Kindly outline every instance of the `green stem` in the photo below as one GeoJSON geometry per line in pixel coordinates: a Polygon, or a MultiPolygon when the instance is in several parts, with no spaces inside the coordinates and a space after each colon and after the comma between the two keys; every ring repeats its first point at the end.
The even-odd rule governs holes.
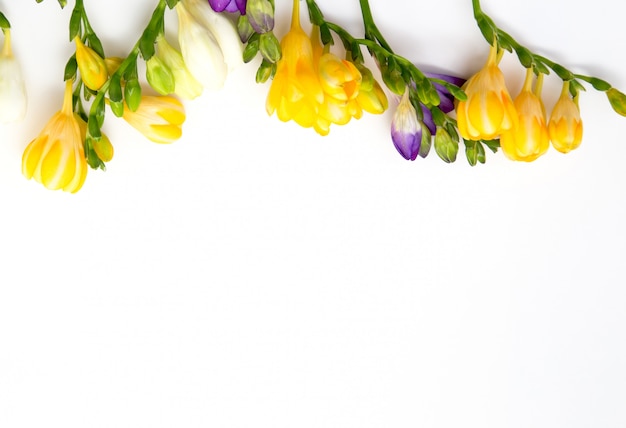
{"type": "Polygon", "coordinates": [[[368,0],[359,0],[360,5],[362,13],[363,20],[365,28],[365,34],[366,38],[376,41],[384,48],[389,52],[393,54],[393,51],[374,22],[373,15],[368,0]]]}

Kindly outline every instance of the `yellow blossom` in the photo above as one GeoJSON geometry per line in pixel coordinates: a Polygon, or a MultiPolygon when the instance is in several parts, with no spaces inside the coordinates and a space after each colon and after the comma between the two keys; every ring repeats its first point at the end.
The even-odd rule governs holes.
{"type": "Polygon", "coordinates": [[[182,136],[182,125],[186,119],[184,108],[181,102],[177,99],[171,96],[142,96],[141,101],[137,110],[133,112],[124,104],[123,118],[132,126],[153,142],[165,144],[174,142],[182,136]]]}
{"type": "Polygon", "coordinates": [[[294,0],[291,25],[290,30],[281,41],[282,58],[277,62],[276,73],[271,85],[266,102],[266,110],[270,116],[275,112],[281,121],[287,121],[292,120],[304,127],[313,127],[316,123],[320,104],[324,101],[324,94],[314,67],[313,58],[313,50],[310,39],[302,29],[300,25],[299,8],[299,0],[294,0]]]}
{"type": "Polygon", "coordinates": [[[514,105],[505,84],[504,77],[498,66],[498,49],[496,45],[491,47],[488,59],[484,67],[464,84],[464,90],[467,96],[467,100],[458,102],[456,109],[459,131],[462,137],[469,140],[489,140],[495,138],[505,131],[515,128],[518,120],[514,105]]]}
{"type": "Polygon", "coordinates": [[[62,109],[53,116],[38,136],[25,149],[22,160],[22,172],[27,179],[33,178],[49,189],[54,190],[60,189],[73,193],[77,192],[82,186],[85,180],[87,172],[87,164],[84,153],[84,137],[81,133],[80,126],[72,108],[72,83],[70,79],[66,84],[62,109]]]}
{"type": "Polygon", "coordinates": [[[552,111],[548,127],[551,141],[554,148],[560,152],[565,153],[577,148],[581,143],[582,140],[583,126],[578,105],[578,96],[572,98],[569,92],[570,81],[565,81],[559,98],[552,111]]]}
{"type": "Polygon", "coordinates": [[[514,104],[518,114],[518,126],[513,129],[503,132],[500,139],[500,143],[503,153],[509,158],[513,160],[530,162],[536,159],[547,151],[549,147],[549,139],[548,130],[545,117],[545,109],[540,98],[541,89],[543,78],[543,73],[539,75],[534,93],[532,87],[534,76],[532,69],[528,68],[525,83],[520,93],[516,98],[514,104]]]}
{"type": "Polygon", "coordinates": [[[343,60],[328,51],[328,47],[322,47],[319,38],[319,27],[314,27],[311,37],[311,42],[313,49],[313,63],[319,79],[324,95],[324,99],[319,108],[317,120],[313,127],[320,135],[327,135],[330,129],[330,124],[344,125],[348,123],[352,117],[360,118],[363,112],[355,101],[360,89],[362,78],[361,73],[353,63],[347,60],[343,60]]]}
{"type": "Polygon", "coordinates": [[[108,79],[108,74],[107,65],[104,59],[97,54],[92,48],[85,46],[79,37],[74,38],[76,46],[76,60],[83,83],[90,89],[96,91],[100,89],[108,79]]]}

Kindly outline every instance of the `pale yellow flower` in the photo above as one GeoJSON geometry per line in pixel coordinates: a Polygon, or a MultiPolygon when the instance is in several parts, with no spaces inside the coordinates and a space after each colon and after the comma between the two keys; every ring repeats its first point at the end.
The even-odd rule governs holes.
{"type": "Polygon", "coordinates": [[[82,186],[85,180],[88,168],[84,153],[84,137],[81,133],[80,125],[72,109],[72,83],[70,79],[66,84],[62,109],[53,116],[40,133],[25,149],[22,160],[22,172],[27,179],[33,178],[47,188],[53,190],[61,189],[73,193],[77,192],[82,186]]]}
{"type": "Polygon", "coordinates": [[[184,108],[181,102],[176,98],[169,96],[142,96],[139,108],[134,112],[129,109],[125,103],[124,108],[123,118],[132,126],[150,140],[157,143],[166,144],[171,143],[178,139],[182,136],[182,126],[186,118],[184,108]]]}

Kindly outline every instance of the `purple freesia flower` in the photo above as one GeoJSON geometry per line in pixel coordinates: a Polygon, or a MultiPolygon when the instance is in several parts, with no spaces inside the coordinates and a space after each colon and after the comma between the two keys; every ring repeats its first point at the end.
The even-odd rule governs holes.
{"type": "Polygon", "coordinates": [[[417,113],[410,101],[409,96],[409,88],[407,87],[394,114],[391,125],[391,134],[394,145],[400,154],[407,160],[415,160],[419,152],[422,138],[422,129],[417,117],[417,113]]]}
{"type": "Polygon", "coordinates": [[[227,11],[228,12],[235,12],[239,11],[244,16],[246,9],[246,0],[207,0],[213,10],[217,12],[227,11]]]}

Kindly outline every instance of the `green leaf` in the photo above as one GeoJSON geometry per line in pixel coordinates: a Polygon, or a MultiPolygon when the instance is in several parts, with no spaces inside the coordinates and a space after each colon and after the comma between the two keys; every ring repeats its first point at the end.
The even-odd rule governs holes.
{"type": "Polygon", "coordinates": [[[522,66],[526,68],[530,68],[533,64],[534,62],[533,57],[531,53],[527,48],[520,46],[519,46],[515,48],[515,51],[522,66]]]}
{"type": "Polygon", "coordinates": [[[77,70],[77,63],[75,55],[72,55],[66,64],[64,72],[64,81],[66,81],[72,79],[76,76],[77,70]]]}
{"type": "Polygon", "coordinates": [[[562,66],[558,64],[553,64],[552,67],[553,71],[563,80],[570,80],[574,79],[574,77],[572,73],[568,70],[562,66]]]}
{"type": "Polygon", "coordinates": [[[9,29],[11,28],[10,23],[6,17],[1,11],[0,13],[0,27],[2,30],[9,29]]]}
{"type": "Polygon", "coordinates": [[[493,140],[481,140],[481,143],[488,147],[493,153],[496,153],[500,147],[500,142],[497,138],[493,140]]]}
{"type": "Polygon", "coordinates": [[[76,37],[80,37],[81,33],[82,12],[77,6],[72,11],[69,23],[69,39],[71,43],[76,37]]]}
{"type": "Polygon", "coordinates": [[[98,119],[95,116],[91,115],[89,116],[88,125],[88,136],[93,137],[91,138],[97,139],[101,138],[101,132],[100,127],[98,123],[98,119]]]}
{"type": "Polygon", "coordinates": [[[117,73],[112,76],[110,81],[108,90],[109,98],[111,102],[121,102],[123,98],[123,94],[122,92],[120,76],[117,73]]]}
{"type": "Polygon", "coordinates": [[[105,55],[103,47],[101,42],[95,33],[91,33],[87,35],[86,39],[88,43],[89,47],[91,47],[100,57],[105,58],[105,55]]]}
{"type": "Polygon", "coordinates": [[[64,8],[66,6],[67,2],[67,0],[58,0],[59,5],[60,3],[61,8],[64,8]]]}
{"type": "Polygon", "coordinates": [[[168,4],[169,9],[173,9],[177,4],[180,1],[178,0],[166,0],[167,6],[168,4]]]}
{"type": "Polygon", "coordinates": [[[473,166],[480,162],[480,163],[484,164],[486,160],[485,151],[483,145],[479,141],[467,140],[464,139],[466,157],[470,165],[473,166]]]}
{"type": "Polygon", "coordinates": [[[329,45],[327,44],[333,45],[334,41],[330,31],[327,24],[323,23],[320,27],[320,34],[321,40],[323,45],[329,45]]]}
{"type": "Polygon", "coordinates": [[[593,77],[588,80],[588,81],[593,87],[595,89],[599,91],[607,91],[611,89],[611,85],[607,82],[603,80],[598,78],[593,77]]]}

